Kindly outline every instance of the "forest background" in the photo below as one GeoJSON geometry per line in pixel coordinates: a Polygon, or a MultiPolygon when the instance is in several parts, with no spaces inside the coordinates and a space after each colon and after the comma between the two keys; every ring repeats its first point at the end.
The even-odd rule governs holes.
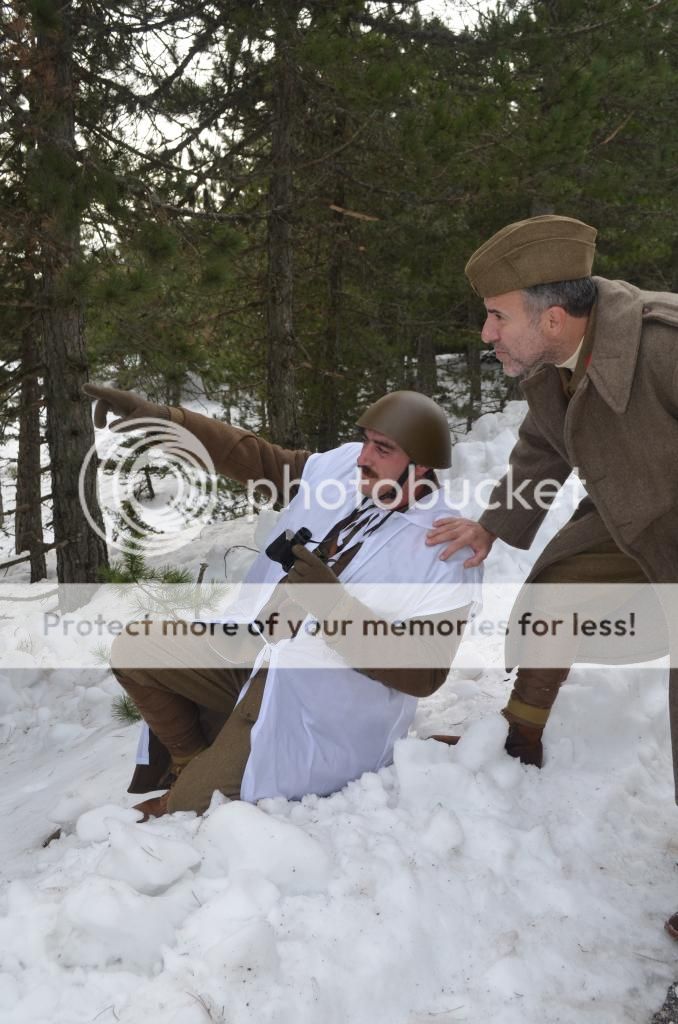
{"type": "MultiPolygon", "coordinates": [[[[510,0],[496,4],[442,3],[436,16],[430,4],[277,0],[84,2],[36,1],[0,4],[0,445],[18,440],[18,458],[2,459],[0,476],[16,478],[16,508],[0,510],[3,530],[15,532],[17,555],[26,552],[32,581],[45,577],[45,552],[54,547],[60,582],[93,582],[109,560],[105,542],[84,517],[78,492],[79,471],[94,441],[90,404],[80,389],[89,378],[139,390],[161,403],[176,404],[200,393],[281,445],[324,449],[350,437],[357,409],[392,388],[411,387],[451,404],[437,377],[437,356],[460,353],[455,412],[471,422],[480,412],[481,305],[462,276],[467,257],[490,234],[511,220],[552,211],[582,218],[601,230],[596,272],[654,289],[678,291],[677,195],[678,161],[678,0],[510,0]]],[[[97,521],[96,462],[91,462],[85,481],[86,502],[97,521]]]]}

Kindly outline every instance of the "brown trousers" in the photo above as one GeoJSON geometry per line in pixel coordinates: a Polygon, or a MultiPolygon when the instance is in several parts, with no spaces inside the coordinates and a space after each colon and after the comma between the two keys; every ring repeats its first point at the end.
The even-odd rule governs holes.
{"type": "MultiPolygon", "coordinates": [[[[584,551],[560,560],[546,567],[532,580],[532,584],[577,584],[584,583],[601,584],[646,583],[647,579],[637,563],[618,548],[611,539],[584,551]]],[[[576,658],[577,650],[574,644],[567,650],[563,650],[562,666],[551,668],[519,668],[510,698],[502,713],[511,722],[543,726],[547,720],[560,688],[576,658]]]]}
{"type": "MultiPolygon", "coordinates": [[[[190,759],[172,786],[168,811],[191,810],[202,814],[208,807],[214,791],[218,790],[231,799],[239,799],[243,774],[250,752],[250,733],[259,713],[265,685],[265,670],[256,674],[245,697],[237,704],[238,698],[250,675],[250,669],[224,662],[216,667],[201,667],[220,660],[212,654],[205,656],[205,643],[227,645],[226,639],[210,640],[204,635],[167,636],[164,622],[132,623],[114,642],[111,653],[111,665],[116,678],[131,697],[154,734],[177,766],[190,759]]],[[[225,659],[229,646],[223,646],[225,659]]]]}

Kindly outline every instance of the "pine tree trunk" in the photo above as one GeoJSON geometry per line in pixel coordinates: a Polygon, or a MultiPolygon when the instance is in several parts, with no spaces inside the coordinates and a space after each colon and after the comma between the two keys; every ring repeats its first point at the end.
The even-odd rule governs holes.
{"type": "MultiPolygon", "coordinates": [[[[79,496],[79,472],[94,441],[90,404],[80,391],[87,378],[82,312],[72,275],[80,260],[80,203],[75,141],[74,94],[70,24],[72,4],[54,0],[43,0],[35,15],[35,40],[30,83],[31,111],[35,134],[34,169],[31,199],[38,214],[38,266],[40,274],[39,297],[42,309],[42,362],[44,366],[48,441],[52,478],[54,536],[57,547],[57,577],[61,583],[95,582],[98,569],[107,563],[106,543],[86,519],[79,496]]],[[[96,459],[92,459],[83,482],[83,502],[103,535],[102,519],[96,493],[96,459]]]]}
{"type": "Polygon", "coordinates": [[[295,72],[291,62],[286,38],[284,10],[278,22],[274,79],[275,99],[271,143],[271,169],[268,200],[267,337],[267,416],[271,438],[283,446],[297,448],[304,445],[297,419],[298,401],[296,379],[297,345],[294,328],[293,305],[293,253],[291,220],[293,203],[292,156],[291,140],[294,104],[295,72]]]}
{"type": "Polygon", "coordinates": [[[507,378],[505,382],[505,392],[502,407],[509,401],[524,401],[524,397],[520,387],[522,378],[515,377],[517,378],[507,378]]]}
{"type": "Polygon", "coordinates": [[[29,322],[24,329],[21,346],[21,359],[22,379],[19,406],[19,433],[18,470],[16,487],[15,544],[16,553],[30,552],[30,582],[37,582],[47,576],[45,556],[41,504],[40,429],[40,408],[41,398],[38,374],[38,347],[35,336],[36,324],[29,322]]]}
{"type": "Polygon", "coordinates": [[[183,388],[186,380],[186,373],[178,369],[176,374],[171,376],[167,376],[165,382],[165,392],[166,404],[175,407],[181,405],[183,388]]]}
{"type": "Polygon", "coordinates": [[[416,380],[417,390],[429,396],[433,396],[437,388],[437,369],[435,357],[435,348],[430,334],[426,332],[417,336],[417,361],[416,380]]]}
{"type": "MultiPolygon", "coordinates": [[[[325,451],[336,446],[339,438],[339,424],[340,400],[337,375],[340,359],[341,319],[343,299],[343,285],[344,255],[348,232],[347,218],[339,212],[332,211],[331,229],[327,273],[328,299],[322,367],[323,371],[320,382],[320,407],[318,421],[318,448],[325,451]]],[[[340,112],[335,116],[334,135],[337,148],[345,140],[347,131],[347,120],[344,112],[340,112]]],[[[343,179],[336,167],[335,174],[334,205],[342,208],[346,207],[346,193],[343,179]]]]}
{"type": "Polygon", "coordinates": [[[322,369],[319,383],[320,391],[320,403],[318,419],[318,449],[327,450],[336,446],[338,441],[340,404],[337,383],[337,377],[340,347],[340,321],[343,268],[343,254],[338,237],[329,254],[328,275],[328,301],[326,326],[324,334],[325,343],[322,358],[322,369]]]}
{"type": "Polygon", "coordinates": [[[467,431],[470,431],[474,422],[480,416],[482,405],[482,388],[480,348],[476,341],[468,340],[466,348],[467,380],[468,380],[467,431]]]}

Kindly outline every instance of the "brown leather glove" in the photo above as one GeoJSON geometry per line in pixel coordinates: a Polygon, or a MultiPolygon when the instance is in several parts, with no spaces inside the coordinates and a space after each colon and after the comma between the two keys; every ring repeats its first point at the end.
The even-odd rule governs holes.
{"type": "MultiPolygon", "coordinates": [[[[309,584],[339,584],[338,578],[332,569],[317,555],[301,544],[297,544],[292,549],[292,553],[295,557],[295,561],[287,577],[287,583],[296,584],[300,583],[309,584]]],[[[334,599],[338,599],[338,594],[334,599]]]]}
{"type": "Polygon", "coordinates": [[[328,614],[344,595],[344,590],[332,569],[313,552],[299,544],[291,548],[296,560],[288,574],[284,585],[289,597],[302,609],[320,618],[328,614]],[[309,584],[313,587],[303,586],[299,589],[298,584],[309,584]],[[317,586],[320,584],[327,584],[327,586],[317,586]]]}
{"type": "Polygon", "coordinates": [[[94,423],[96,428],[104,428],[107,424],[107,416],[110,411],[119,417],[108,426],[123,431],[137,429],[134,425],[125,426],[127,421],[142,418],[152,418],[168,420],[172,418],[168,406],[153,403],[134,392],[91,384],[85,384],[82,389],[85,394],[97,400],[94,411],[94,423]]]}
{"type": "Polygon", "coordinates": [[[509,725],[509,729],[505,744],[505,749],[510,756],[519,758],[520,762],[525,765],[533,765],[541,769],[543,762],[543,747],[542,743],[543,725],[531,725],[513,721],[509,725]]]}

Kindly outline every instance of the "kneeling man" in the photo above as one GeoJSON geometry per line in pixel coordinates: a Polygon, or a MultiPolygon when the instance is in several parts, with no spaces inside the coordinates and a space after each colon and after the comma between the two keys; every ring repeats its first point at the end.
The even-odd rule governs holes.
{"type": "Polygon", "coordinates": [[[239,635],[223,624],[168,640],[166,623],[150,623],[122,634],[114,644],[111,658],[114,674],[136,703],[150,731],[129,791],[146,792],[169,786],[167,793],[138,805],[148,815],[189,809],[202,814],[216,789],[229,798],[256,801],[265,797],[301,798],[305,794],[328,795],[367,771],[375,772],[391,762],[395,740],[406,735],[420,697],[430,695],[444,683],[480,585],[480,568],[463,568],[469,549],[444,562],[423,542],[436,517],[452,514],[434,470],[451,465],[450,431],[443,410],[424,394],[395,391],[372,404],[357,422],[363,439],[323,453],[285,450],[249,432],[187,410],[154,406],[133,393],[87,385],[86,392],[98,400],[94,422],[103,427],[109,410],[119,415],[122,427],[136,417],[159,417],[179,422],[203,443],[219,472],[241,482],[266,480],[280,493],[292,474],[299,486],[244,581],[258,586],[248,617],[261,624],[257,638],[241,627],[239,635]],[[394,638],[408,634],[408,626],[415,627],[401,660],[394,638]],[[290,628],[267,633],[262,624],[286,622],[290,628]],[[330,480],[335,498],[325,501],[330,480]],[[205,661],[206,644],[213,656],[205,661]]]}

